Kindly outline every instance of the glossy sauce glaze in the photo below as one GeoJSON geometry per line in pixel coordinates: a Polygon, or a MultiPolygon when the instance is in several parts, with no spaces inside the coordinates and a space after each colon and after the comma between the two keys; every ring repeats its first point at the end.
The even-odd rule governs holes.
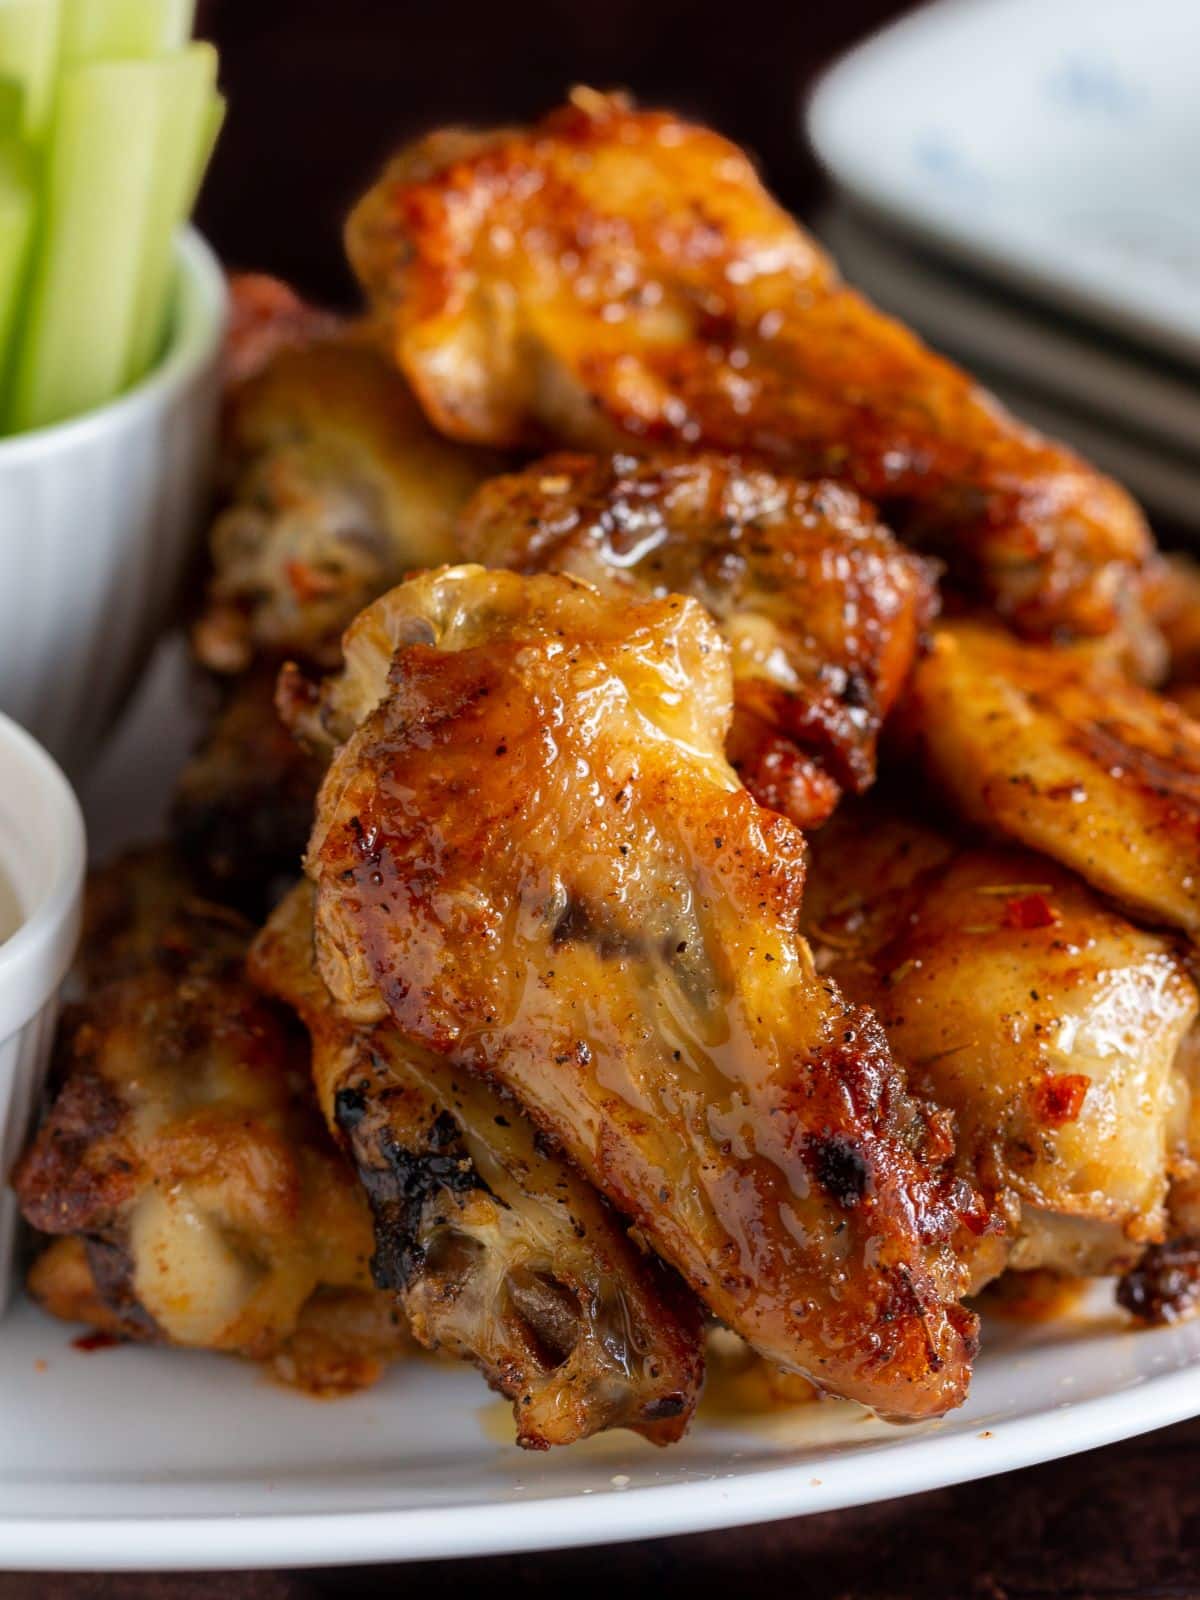
{"type": "Polygon", "coordinates": [[[987,1220],[969,1186],[949,1176],[946,1122],[908,1098],[877,1021],[817,974],[795,927],[804,874],[804,840],[788,821],[755,805],[721,755],[731,707],[729,667],[720,638],[694,601],[616,603],[570,580],[455,568],[408,582],[365,613],[347,636],[347,668],[325,694],[315,721],[353,733],[325,780],[310,848],[321,970],[341,1003],[367,1019],[389,1010],[406,1037],[503,1083],[728,1324],[772,1359],[893,1416],[936,1414],[963,1397],[975,1322],[955,1302],[960,1277],[952,1241],[987,1220]]]}

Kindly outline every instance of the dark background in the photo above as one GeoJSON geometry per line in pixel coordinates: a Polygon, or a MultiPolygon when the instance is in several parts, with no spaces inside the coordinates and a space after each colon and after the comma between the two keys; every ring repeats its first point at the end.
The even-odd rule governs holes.
{"type": "MultiPolygon", "coordinates": [[[[801,213],[820,195],[820,178],[797,133],[804,90],[833,55],[906,7],[895,0],[794,0],[790,5],[758,0],[602,0],[506,0],[405,4],[398,0],[200,0],[201,29],[219,43],[230,114],[201,206],[201,225],[230,265],[282,274],[313,296],[335,303],[353,298],[338,239],[345,210],[397,142],[441,120],[526,119],[551,105],[572,82],[624,88],[712,121],[759,156],[773,189],[801,213]]],[[[907,1500],[775,1525],[608,1549],[340,1572],[107,1577],[0,1574],[0,1600],[325,1600],[326,1596],[429,1595],[568,1597],[719,1592],[827,1599],[1016,1600],[1200,1596],[1200,1421],[1071,1460],[907,1500]]]]}
{"type": "Polygon", "coordinates": [[[439,122],[525,120],[551,107],[573,83],[632,89],[640,99],[684,110],[712,122],[759,157],[774,189],[797,210],[810,204],[819,179],[798,132],[801,97],[819,70],[839,51],[906,8],[896,0],[611,0],[295,0],[200,0],[200,27],[219,44],[230,111],[201,206],[200,224],[232,266],[277,272],[318,297],[343,301],[353,293],[340,251],[340,219],[398,142],[439,122]]]}

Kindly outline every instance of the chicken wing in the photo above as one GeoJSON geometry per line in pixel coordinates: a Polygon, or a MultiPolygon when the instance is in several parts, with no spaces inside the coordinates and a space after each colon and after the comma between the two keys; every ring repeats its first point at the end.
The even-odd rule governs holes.
{"type": "Polygon", "coordinates": [[[311,885],[296,888],[276,911],[251,952],[251,973],[262,986],[295,1009],[312,1037],[314,1082],[330,1128],[348,1150],[370,1198],[375,1219],[375,1279],[396,1295],[420,1342],[475,1362],[493,1387],[512,1399],[519,1443],[537,1449],[575,1441],[607,1428],[628,1426],[663,1445],[681,1437],[695,1408],[704,1372],[699,1308],[681,1283],[631,1243],[617,1218],[584,1180],[539,1140],[519,1109],[483,1082],[406,1042],[391,1022],[359,1028],[341,1016],[315,966],[311,885]]]}
{"type": "Polygon", "coordinates": [[[1106,653],[1083,648],[1033,647],[977,622],[960,622],[943,626],[911,679],[901,715],[903,730],[932,785],[961,815],[1065,864],[1094,886],[1150,919],[1195,933],[1200,927],[1200,726],[1167,699],[1129,682],[1106,653]]]}
{"type": "Polygon", "coordinates": [[[665,113],[634,110],[624,98],[581,90],[533,129],[437,132],[398,155],[351,215],[346,236],[351,260],[405,371],[433,422],[451,437],[504,446],[558,444],[609,450],[625,444],[707,446],[759,455],[805,477],[840,477],[872,500],[901,537],[944,558],[956,580],[1024,630],[1100,633],[1137,608],[1138,576],[1151,544],[1143,517],[1125,492],[1071,454],[1010,418],[992,397],[841,283],[830,260],[764,190],[744,154],[712,132],[665,113]]]}
{"type": "Polygon", "coordinates": [[[987,1225],[975,1193],[945,1170],[952,1143],[946,1120],[909,1098],[877,1021],[818,976],[795,926],[804,869],[804,839],[787,819],[760,808],[738,783],[722,754],[733,702],[727,649],[695,600],[615,600],[563,575],[524,577],[467,566],[411,579],[367,610],[346,634],[346,668],[313,700],[295,692],[310,729],[342,740],[322,789],[307,864],[317,887],[317,946],[322,974],[341,1006],[362,1023],[391,1014],[407,1040],[507,1089],[719,1316],[770,1358],[894,1418],[936,1415],[962,1400],[975,1341],[975,1321],[957,1302],[961,1271],[953,1249],[963,1227],[987,1225]]]}
{"type": "Polygon", "coordinates": [[[807,828],[825,821],[843,789],[861,793],[873,780],[878,729],[906,678],[936,597],[930,566],[898,545],[853,491],[830,482],[804,483],[712,454],[682,459],[558,455],[484,484],[464,513],[459,536],[466,558],[525,572],[565,571],[619,595],[690,593],[714,615],[731,647],[736,706],[726,754],[755,798],[807,828]]]}
{"type": "Polygon", "coordinates": [[[915,1090],[955,1112],[960,1158],[1010,1222],[1002,1253],[988,1243],[983,1266],[1046,1267],[1076,1275],[1122,1272],[1136,1261],[1147,1244],[1164,1238],[1168,1178],[1184,1138],[1190,1090],[1179,1051],[1200,1003],[1183,961],[1168,939],[1135,928],[1063,869],[1030,852],[964,842],[871,804],[848,808],[814,843],[803,919],[822,970],[833,975],[851,1000],[874,1007],[915,1090]]]}
{"type": "Polygon", "coordinates": [[[248,931],[231,912],[194,900],[177,900],[157,879],[156,857],[109,868],[101,887],[101,909],[90,923],[116,931],[116,950],[100,959],[84,1001],[67,1011],[59,1032],[54,1102],[12,1180],[23,1212],[38,1231],[81,1241],[35,1268],[33,1291],[55,1310],[97,1303],[108,1309],[108,1325],[127,1335],[297,1364],[302,1327],[336,1345],[334,1304],[375,1326],[369,1348],[340,1348],[365,1382],[379,1373],[381,1343],[396,1355],[408,1338],[394,1305],[386,1307],[386,1329],[369,1273],[371,1221],[364,1198],[309,1102],[307,1051],[295,1025],[248,984],[242,969],[248,931]],[[118,883],[129,893],[122,927],[118,883]]]}
{"type": "Polygon", "coordinates": [[[324,764],[302,749],[278,717],[274,703],[277,668],[264,664],[220,684],[220,702],[197,750],[180,773],[172,800],[170,823],[173,842],[204,892],[258,920],[299,874],[324,764]]]}
{"type": "Polygon", "coordinates": [[[499,468],[495,457],[451,444],[427,425],[408,387],[360,328],[275,354],[260,372],[231,391],[224,426],[224,473],[230,499],[211,532],[212,572],[205,611],[193,630],[194,647],[201,663],[218,672],[242,672],[257,658],[291,656],[328,665],[337,663],[339,635],[357,611],[412,567],[440,562],[453,555],[455,514],[485,474],[499,468]]]}
{"type": "Polygon", "coordinates": [[[230,316],[224,351],[224,375],[227,385],[240,385],[258,373],[283,349],[301,347],[337,335],[344,325],[337,316],[307,302],[282,280],[260,273],[233,273],[229,278],[230,316]]]}

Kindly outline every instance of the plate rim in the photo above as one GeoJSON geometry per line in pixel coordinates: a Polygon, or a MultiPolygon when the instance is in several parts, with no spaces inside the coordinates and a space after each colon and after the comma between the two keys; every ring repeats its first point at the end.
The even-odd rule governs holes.
{"type": "Polygon", "coordinates": [[[1109,1393],[945,1436],[933,1428],[903,1448],[904,1484],[898,1495],[895,1472],[879,1469],[896,1448],[852,1452],[821,1462],[822,1481],[813,1480],[814,1460],[678,1483],[448,1506],[374,1509],[361,1512],[200,1513],[188,1515],[5,1516],[0,1505],[0,1568],[16,1571],[212,1571],[387,1564],[577,1548],[749,1526],[900,1498],[1049,1462],[1144,1434],[1200,1414],[1200,1360],[1109,1393]]]}

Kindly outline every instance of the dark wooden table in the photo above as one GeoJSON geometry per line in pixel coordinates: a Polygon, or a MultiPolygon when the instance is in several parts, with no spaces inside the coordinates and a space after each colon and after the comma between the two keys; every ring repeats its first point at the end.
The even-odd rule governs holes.
{"type": "MultiPolygon", "coordinates": [[[[903,8],[897,0],[576,0],[200,0],[202,26],[220,44],[232,111],[202,206],[202,224],[230,264],[280,272],[314,295],[341,302],[353,295],[339,247],[339,223],[348,203],[396,141],[437,120],[523,118],[551,103],[571,81],[623,87],[707,117],[758,154],[775,189],[797,210],[808,210],[820,192],[818,174],[797,139],[797,108],[806,83],[842,48],[903,8]]],[[[0,1600],[211,1600],[293,1600],[400,1593],[547,1596],[680,1591],[707,1581],[737,1597],[746,1587],[818,1600],[839,1597],[1120,1597],[1200,1596],[1200,1421],[1048,1466],[888,1504],[737,1531],[607,1548],[498,1559],[320,1572],[131,1577],[0,1574],[0,1600]]]]}

